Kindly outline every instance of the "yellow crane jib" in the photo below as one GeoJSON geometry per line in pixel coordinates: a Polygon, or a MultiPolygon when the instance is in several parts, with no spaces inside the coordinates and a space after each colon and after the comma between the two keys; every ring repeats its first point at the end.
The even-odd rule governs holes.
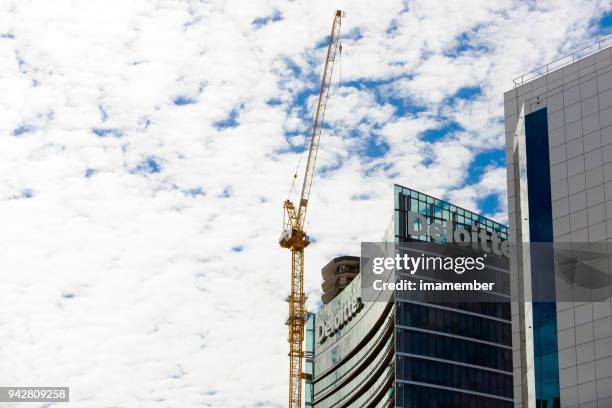
{"type": "Polygon", "coordinates": [[[316,161],[331,81],[334,63],[339,43],[341,20],[344,16],[344,12],[337,10],[333,22],[321,82],[320,91],[316,108],[299,204],[297,208],[289,199],[283,203],[284,213],[283,232],[279,240],[280,246],[291,250],[291,291],[287,299],[289,306],[289,315],[287,320],[290,364],[289,373],[289,408],[301,408],[302,392],[302,385],[301,381],[304,377],[302,370],[304,327],[306,316],[306,298],[303,287],[304,277],[304,249],[310,244],[310,240],[304,231],[304,226],[307,207],[313,180],[316,161]]]}

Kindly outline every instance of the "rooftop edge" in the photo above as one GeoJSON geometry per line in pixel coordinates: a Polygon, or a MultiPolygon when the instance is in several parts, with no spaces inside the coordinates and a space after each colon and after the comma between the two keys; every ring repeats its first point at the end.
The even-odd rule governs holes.
{"type": "Polygon", "coordinates": [[[572,53],[522,75],[514,79],[513,78],[514,88],[524,85],[531,81],[546,75],[552,72],[604,50],[612,46],[612,35],[605,37],[598,41],[580,49],[572,53]]]}

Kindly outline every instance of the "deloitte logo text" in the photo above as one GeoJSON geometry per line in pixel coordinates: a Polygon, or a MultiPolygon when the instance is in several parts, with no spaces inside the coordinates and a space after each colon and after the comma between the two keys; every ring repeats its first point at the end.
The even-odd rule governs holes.
{"type": "Polygon", "coordinates": [[[340,310],[328,320],[317,324],[317,339],[319,343],[323,343],[327,338],[332,336],[338,330],[351,320],[361,309],[363,305],[361,301],[361,297],[355,295],[345,301],[341,310],[340,310]]]}
{"type": "Polygon", "coordinates": [[[492,253],[496,255],[503,255],[508,258],[510,257],[509,241],[500,239],[496,232],[491,232],[481,228],[470,231],[464,228],[453,229],[452,222],[447,222],[445,226],[439,222],[433,222],[428,224],[426,216],[410,211],[409,210],[407,223],[408,229],[408,234],[416,236],[421,235],[428,235],[436,241],[442,241],[446,238],[448,242],[452,242],[462,245],[471,245],[475,249],[480,249],[487,253],[492,253]],[[418,220],[419,228],[415,229],[415,221],[418,220]]]}

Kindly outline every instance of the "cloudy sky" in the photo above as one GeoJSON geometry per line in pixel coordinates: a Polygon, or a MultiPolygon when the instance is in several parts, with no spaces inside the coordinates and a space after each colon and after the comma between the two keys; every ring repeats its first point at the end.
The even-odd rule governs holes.
{"type": "Polygon", "coordinates": [[[357,253],[360,241],[380,239],[392,216],[392,183],[399,183],[506,221],[505,180],[503,145],[503,92],[511,89],[515,77],[612,33],[611,0],[491,1],[227,1],[0,0],[0,385],[70,385],[72,403],[57,406],[92,407],[285,407],[287,390],[286,295],[289,289],[289,253],[276,245],[282,223],[282,204],[308,135],[328,35],[336,7],[347,12],[342,28],[342,59],[337,61],[309,209],[308,232],[317,240],[306,252],[306,279],[310,309],[317,308],[321,268],[333,255],[357,253]]]}

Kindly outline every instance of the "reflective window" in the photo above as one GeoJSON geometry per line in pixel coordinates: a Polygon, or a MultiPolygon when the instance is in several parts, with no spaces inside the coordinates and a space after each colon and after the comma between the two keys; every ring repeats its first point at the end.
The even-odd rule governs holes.
{"type": "Polygon", "coordinates": [[[509,401],[453,391],[427,387],[410,384],[397,383],[397,406],[405,408],[513,408],[513,403],[509,401]]]}
{"type": "Polygon", "coordinates": [[[312,377],[305,380],[305,391],[304,398],[305,406],[309,407],[312,406],[314,392],[311,380],[314,373],[314,362],[313,360],[314,354],[315,334],[314,336],[315,324],[315,315],[311,313],[308,313],[307,320],[305,326],[305,338],[306,348],[305,346],[304,372],[312,377]]]}
{"type": "Polygon", "coordinates": [[[496,395],[508,398],[512,398],[513,391],[512,386],[512,373],[505,374],[482,369],[418,358],[410,357],[399,355],[397,358],[397,379],[400,380],[410,381],[440,385],[453,388],[459,388],[476,392],[496,395]]]}
{"type": "Polygon", "coordinates": [[[421,305],[402,302],[396,303],[397,323],[399,325],[413,327],[453,334],[506,345],[511,345],[511,324],[508,322],[503,322],[482,317],[421,305]]]}
{"type": "MultiPolygon", "coordinates": [[[[338,384],[339,388],[328,394],[319,395],[315,394],[316,408],[325,408],[332,407],[341,402],[346,402],[351,400],[356,397],[360,401],[367,401],[376,393],[382,391],[382,385],[391,381],[394,371],[392,367],[393,355],[392,348],[393,342],[391,338],[387,347],[382,350],[374,362],[347,383],[338,384]]],[[[356,406],[362,406],[358,404],[356,406]]]]}
{"type": "MultiPolygon", "coordinates": [[[[551,185],[547,117],[547,109],[543,108],[525,116],[525,132],[527,163],[529,214],[529,221],[530,241],[535,242],[553,242],[551,185]]],[[[559,372],[557,345],[557,335],[556,304],[549,302],[533,302],[534,365],[535,369],[536,405],[543,407],[550,407],[559,406],[560,401],[559,372]]],[[[532,274],[532,287],[538,291],[556,287],[552,260],[532,258],[532,265],[551,265],[547,268],[538,268],[537,274],[532,274]]]]}
{"type": "Polygon", "coordinates": [[[461,339],[421,332],[409,329],[397,328],[397,351],[401,353],[413,354],[455,361],[512,372],[512,351],[509,349],[461,339]]]}
{"type": "Polygon", "coordinates": [[[353,370],[360,369],[366,371],[362,364],[366,363],[371,365],[375,349],[380,344],[393,342],[393,330],[388,330],[393,323],[392,319],[388,321],[381,325],[377,332],[372,334],[367,344],[360,348],[358,352],[352,355],[349,359],[345,361],[328,374],[318,372],[314,390],[317,394],[323,392],[329,387],[339,385],[339,381],[343,380],[345,376],[350,375],[353,370]]]}
{"type": "MultiPolygon", "coordinates": [[[[455,206],[445,201],[434,198],[402,186],[396,185],[395,189],[396,201],[396,215],[399,222],[399,226],[397,238],[402,242],[408,238],[407,232],[406,215],[408,211],[418,212],[429,217],[433,220],[444,223],[447,220],[452,220],[456,228],[461,227],[471,231],[472,226],[479,226],[489,231],[495,231],[503,241],[508,239],[508,227],[469,211],[455,206]]],[[[411,237],[420,240],[431,240],[426,235],[411,237]]]]}

